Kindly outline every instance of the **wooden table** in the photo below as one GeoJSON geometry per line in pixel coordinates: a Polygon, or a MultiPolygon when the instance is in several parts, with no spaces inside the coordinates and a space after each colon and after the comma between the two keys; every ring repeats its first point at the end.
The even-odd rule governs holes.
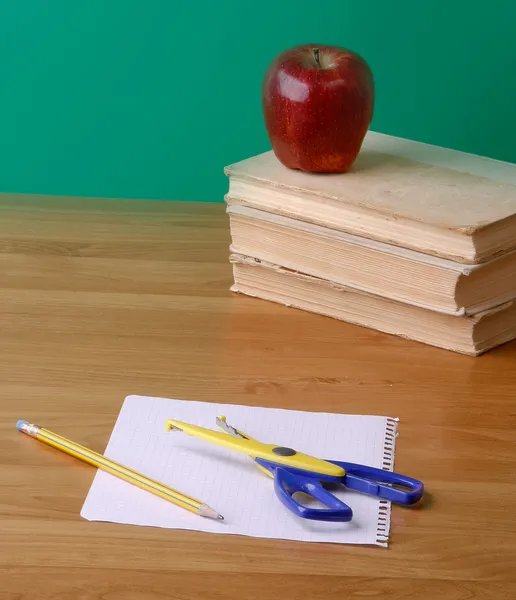
{"type": "Polygon", "coordinates": [[[0,201],[0,425],[0,598],[70,600],[239,599],[408,598],[450,600],[516,598],[516,346],[514,342],[475,359],[229,292],[231,272],[228,262],[229,231],[223,205],[67,199],[4,196],[0,201]],[[298,543],[88,522],[78,515],[95,472],[92,468],[16,432],[15,420],[26,417],[103,453],[124,397],[135,394],[313,410],[388,415],[401,418],[395,469],[416,475],[426,483],[429,494],[421,507],[410,511],[393,507],[390,548],[298,543]]]}

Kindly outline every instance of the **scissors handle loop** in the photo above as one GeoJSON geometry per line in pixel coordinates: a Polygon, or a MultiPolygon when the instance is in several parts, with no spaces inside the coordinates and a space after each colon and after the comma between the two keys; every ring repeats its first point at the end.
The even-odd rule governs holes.
{"type": "Polygon", "coordinates": [[[285,506],[291,510],[298,516],[306,519],[337,522],[347,522],[351,520],[353,515],[351,508],[322,487],[321,483],[316,479],[302,476],[280,467],[276,467],[274,475],[274,482],[276,494],[285,506]],[[326,509],[307,507],[295,500],[293,496],[296,492],[301,492],[306,494],[325,505],[326,509]]]}
{"type": "Polygon", "coordinates": [[[347,472],[342,481],[347,488],[356,490],[371,495],[389,500],[398,504],[411,505],[419,501],[423,495],[424,491],[424,486],[422,482],[404,475],[364,465],[352,463],[336,461],[329,461],[343,468],[347,472]],[[401,486],[407,489],[400,489],[393,486],[401,486]]]}

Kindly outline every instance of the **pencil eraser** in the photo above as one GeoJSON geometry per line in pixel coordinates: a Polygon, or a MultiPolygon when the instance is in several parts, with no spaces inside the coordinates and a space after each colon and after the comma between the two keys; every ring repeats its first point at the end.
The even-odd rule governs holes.
{"type": "Polygon", "coordinates": [[[20,431],[22,430],[22,425],[26,424],[27,422],[27,421],[22,419],[17,421],[16,426],[17,430],[20,431]]]}

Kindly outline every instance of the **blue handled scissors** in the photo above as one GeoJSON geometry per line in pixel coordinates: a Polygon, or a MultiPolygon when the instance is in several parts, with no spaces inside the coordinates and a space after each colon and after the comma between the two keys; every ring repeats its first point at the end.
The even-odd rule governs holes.
{"type": "Polygon", "coordinates": [[[217,417],[216,422],[221,432],[171,419],[166,420],[166,431],[181,431],[187,434],[248,455],[253,458],[258,468],[274,480],[275,492],[283,504],[297,516],[307,519],[338,522],[346,522],[351,520],[353,516],[352,509],[323,486],[325,482],[342,484],[347,488],[404,505],[413,505],[422,498],[424,491],[423,483],[415,479],[385,470],[348,462],[324,460],[299,452],[291,448],[259,442],[228,424],[225,417],[217,417]],[[293,497],[299,491],[321,502],[327,508],[313,508],[302,504],[293,497]],[[394,486],[400,486],[406,489],[400,489],[394,486]]]}

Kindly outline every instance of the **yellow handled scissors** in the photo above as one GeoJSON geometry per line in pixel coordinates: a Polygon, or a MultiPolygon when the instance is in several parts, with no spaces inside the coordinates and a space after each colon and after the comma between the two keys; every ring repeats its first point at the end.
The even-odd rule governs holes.
{"type": "Polygon", "coordinates": [[[181,431],[187,434],[250,456],[264,473],[273,478],[277,496],[286,507],[300,517],[310,519],[328,521],[351,521],[353,514],[350,507],[324,488],[321,482],[338,482],[349,488],[371,495],[387,499],[400,504],[411,505],[419,501],[425,491],[423,483],[415,479],[385,470],[348,462],[323,460],[283,446],[261,443],[228,424],[222,415],[215,420],[221,432],[171,419],[166,420],[166,431],[181,431]],[[324,504],[326,508],[309,508],[296,501],[292,496],[297,492],[303,492],[324,504]],[[403,486],[404,490],[393,486],[403,486]]]}

